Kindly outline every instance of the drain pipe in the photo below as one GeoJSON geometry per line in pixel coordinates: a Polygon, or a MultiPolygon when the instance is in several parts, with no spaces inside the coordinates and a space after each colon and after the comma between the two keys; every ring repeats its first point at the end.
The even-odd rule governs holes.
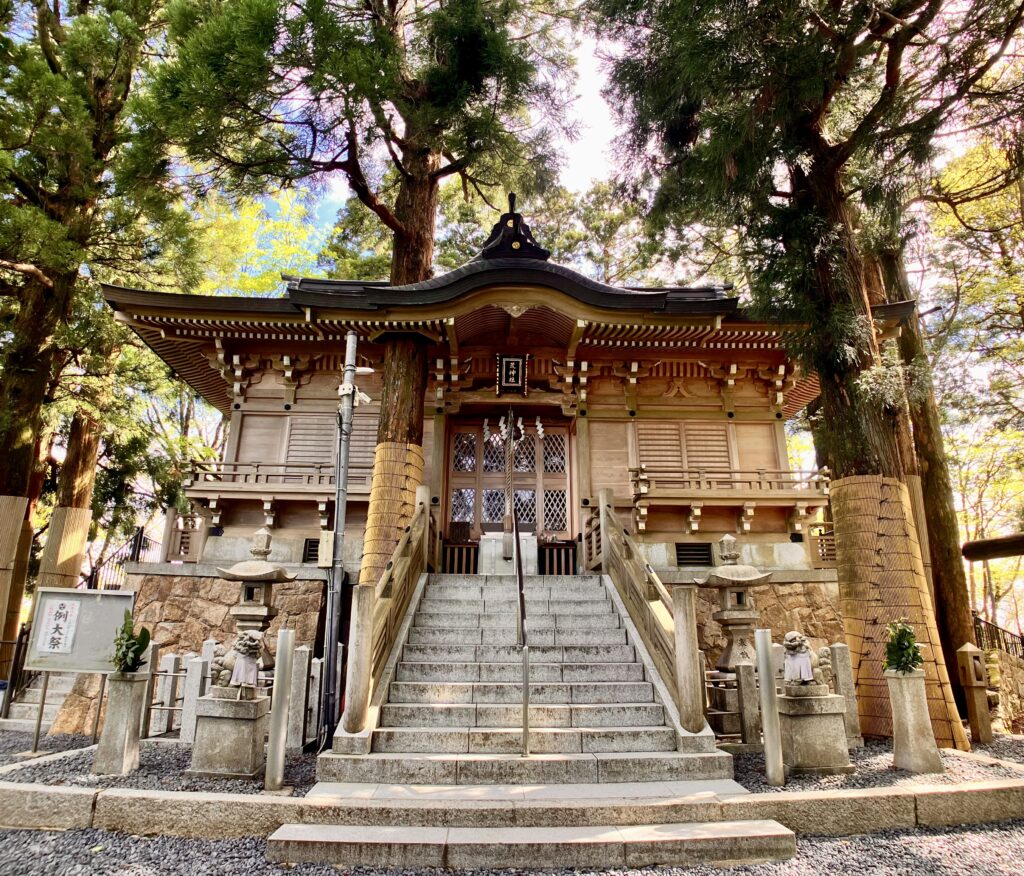
{"type": "Polygon", "coordinates": [[[338,647],[340,635],[341,605],[341,590],[346,578],[343,562],[344,535],[347,509],[349,458],[355,396],[356,355],[357,333],[349,330],[346,337],[345,363],[342,382],[339,387],[338,432],[337,456],[335,470],[335,501],[332,564],[329,576],[327,593],[323,689],[321,714],[323,738],[321,748],[329,744],[337,724],[339,705],[337,699],[339,667],[338,662],[338,647]]]}

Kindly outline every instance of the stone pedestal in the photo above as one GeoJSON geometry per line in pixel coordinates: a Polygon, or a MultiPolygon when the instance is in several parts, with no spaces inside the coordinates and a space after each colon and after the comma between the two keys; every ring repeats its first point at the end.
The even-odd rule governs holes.
{"type": "Polygon", "coordinates": [[[786,775],[828,775],[852,773],[854,769],[849,758],[844,717],[846,702],[844,697],[830,694],[828,685],[809,684],[805,685],[785,685],[783,695],[778,698],[783,757],[786,775]]]}
{"type": "MultiPolygon", "coordinates": [[[[503,558],[503,532],[495,533],[483,533],[480,540],[479,564],[478,569],[479,574],[515,575],[514,560],[503,558]]],[[[523,575],[538,575],[538,542],[536,536],[520,533],[520,549],[522,560],[523,575]]]]}
{"type": "Polygon", "coordinates": [[[108,775],[124,775],[138,769],[141,721],[149,676],[148,672],[133,673],[111,673],[107,680],[107,704],[102,733],[100,737],[92,770],[93,774],[108,775]]]}
{"type": "Polygon", "coordinates": [[[263,773],[265,766],[265,743],[269,725],[270,697],[261,695],[251,699],[236,699],[238,691],[232,688],[214,688],[210,694],[199,698],[197,702],[195,740],[192,750],[190,774],[221,777],[256,778],[263,773]]]}
{"type": "Polygon", "coordinates": [[[904,673],[886,669],[884,673],[889,689],[893,726],[894,767],[916,773],[943,773],[944,768],[936,743],[929,714],[924,671],[919,669],[904,673]]]}

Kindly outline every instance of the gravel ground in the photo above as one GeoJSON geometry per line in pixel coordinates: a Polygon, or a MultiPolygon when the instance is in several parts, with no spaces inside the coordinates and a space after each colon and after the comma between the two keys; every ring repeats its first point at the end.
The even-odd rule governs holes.
{"type": "MultiPolygon", "coordinates": [[[[94,830],[80,830],[57,833],[26,831],[0,831],[0,876],[225,876],[326,876],[339,872],[330,866],[303,864],[292,867],[269,863],[264,858],[265,841],[257,839],[203,841],[163,837],[143,838],[94,830]]],[[[689,869],[659,868],[629,871],[630,876],[727,876],[744,873],[753,876],[806,876],[841,873],[845,876],[958,876],[964,872],[976,876],[1019,876],[1024,855],[1024,820],[998,825],[935,830],[899,831],[844,838],[799,838],[797,857],[787,862],[723,870],[702,867],[689,869]]],[[[349,872],[356,876],[403,873],[418,876],[442,876],[446,870],[390,871],[358,868],[349,872]]],[[[474,874],[502,873],[506,874],[559,873],[569,876],[590,876],[597,873],[618,874],[623,871],[478,871],[474,874]]]]}
{"type": "MultiPolygon", "coordinates": [[[[91,772],[94,755],[92,751],[81,752],[49,763],[31,764],[3,776],[4,780],[24,783],[29,782],[86,787],[176,791],[203,791],[248,794],[262,793],[262,780],[226,779],[191,777],[183,774],[190,767],[191,747],[183,745],[142,741],[140,749],[140,769],[126,776],[95,776],[91,772]]],[[[293,787],[292,796],[304,796],[315,782],[315,754],[291,756],[285,760],[284,785],[293,787]]]]}
{"type": "MultiPolygon", "coordinates": [[[[31,749],[33,733],[29,732],[13,731],[0,731],[0,767],[20,760],[14,755],[31,749]]],[[[81,748],[91,745],[91,737],[87,735],[68,735],[41,736],[39,745],[40,751],[51,752],[62,751],[81,748]]]]}
{"type": "Polygon", "coordinates": [[[1024,735],[996,735],[991,743],[974,745],[974,751],[981,754],[1000,759],[1024,764],[1024,735]]]}
{"type": "MultiPolygon", "coordinates": [[[[930,784],[945,785],[996,779],[1023,779],[1024,772],[1012,766],[990,766],[960,755],[953,750],[940,750],[946,772],[942,774],[916,774],[893,768],[892,744],[890,740],[867,740],[865,748],[851,751],[851,760],[857,770],[853,774],[820,777],[810,776],[789,778],[784,787],[777,788],[766,785],[764,759],[760,754],[737,755],[734,759],[736,781],[754,793],[882,787],[910,784],[930,784]]],[[[1005,737],[1020,740],[1018,750],[1024,763],[1024,737],[1005,737]]],[[[1003,756],[987,749],[983,753],[996,757],[1003,756]]]]}

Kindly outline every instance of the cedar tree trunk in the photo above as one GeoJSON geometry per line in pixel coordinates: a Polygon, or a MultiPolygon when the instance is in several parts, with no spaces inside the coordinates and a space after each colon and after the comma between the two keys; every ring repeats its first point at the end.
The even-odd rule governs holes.
{"type": "MultiPolygon", "coordinates": [[[[360,585],[376,584],[414,510],[415,491],[423,477],[423,414],[427,375],[427,338],[414,334],[396,334],[384,337],[385,345],[379,420],[368,515],[359,580],[360,585]]],[[[404,230],[395,233],[390,283],[397,285],[416,283],[431,277],[439,180],[434,175],[441,158],[432,151],[409,146],[403,156],[406,173],[402,176],[393,214],[404,230]]]]}
{"type": "MultiPolygon", "coordinates": [[[[928,510],[928,531],[939,634],[952,685],[961,709],[967,706],[957,670],[956,651],[966,643],[975,644],[974,624],[961,549],[961,537],[957,521],[952,483],[945,454],[940,415],[937,407],[934,387],[918,316],[916,311],[903,327],[899,341],[901,357],[905,365],[913,369],[914,389],[908,396],[915,449],[918,460],[925,505],[928,510]]],[[[889,252],[883,258],[888,287],[894,300],[912,300],[914,296],[907,280],[901,255],[889,252]]]]}
{"type": "Polygon", "coordinates": [[[882,358],[870,319],[869,285],[844,193],[840,169],[819,137],[810,138],[821,147],[806,170],[801,166],[790,167],[794,206],[812,221],[813,233],[787,241],[787,246],[804,253],[814,268],[813,323],[817,333],[813,363],[821,381],[821,407],[815,436],[833,469],[832,500],[842,612],[858,690],[858,701],[865,735],[891,735],[892,725],[888,691],[882,676],[888,621],[909,617],[924,651],[932,725],[939,745],[967,747],[942,654],[906,481],[905,449],[901,451],[899,420],[905,406],[870,388],[884,375],[882,358]],[[867,371],[874,380],[865,381],[867,371]]]}

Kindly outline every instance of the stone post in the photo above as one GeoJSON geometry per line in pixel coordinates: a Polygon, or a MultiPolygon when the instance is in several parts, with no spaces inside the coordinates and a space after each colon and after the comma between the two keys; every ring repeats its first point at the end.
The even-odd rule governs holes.
{"type": "Polygon", "coordinates": [[[773,643],[771,646],[771,660],[772,676],[775,680],[777,689],[781,688],[784,672],[784,667],[785,649],[780,643],[773,643]]]}
{"type": "Polygon", "coordinates": [[[761,723],[755,669],[752,663],[742,661],[735,664],[740,715],[741,739],[744,744],[751,745],[761,745],[761,723]]]}
{"type": "Polygon", "coordinates": [[[144,667],[139,674],[144,675],[146,679],[144,702],[140,718],[140,733],[142,738],[150,737],[151,715],[150,707],[152,703],[156,686],[156,673],[158,668],[161,645],[154,642],[147,649],[144,667]]]}
{"type": "Polygon", "coordinates": [[[322,700],[322,676],[323,658],[313,658],[310,662],[309,695],[312,705],[309,712],[305,728],[306,739],[317,735],[320,724],[320,712],[322,700]]]}
{"type": "Polygon", "coordinates": [[[305,729],[310,683],[310,662],[311,652],[309,646],[298,646],[294,651],[286,749],[291,750],[300,750],[304,745],[306,736],[305,729]]]}
{"type": "Polygon", "coordinates": [[[924,671],[919,669],[904,673],[886,669],[884,674],[889,690],[893,723],[894,767],[916,773],[943,773],[944,768],[936,743],[929,714],[924,671]]]}
{"type": "Polygon", "coordinates": [[[139,746],[141,725],[150,674],[146,672],[132,673],[112,673],[107,678],[107,704],[104,723],[92,769],[93,774],[108,775],[126,775],[139,767],[139,746]]]}
{"type": "Polygon", "coordinates": [[[846,705],[844,716],[848,748],[864,748],[864,740],[861,733],[858,707],[852,669],[852,661],[849,648],[845,643],[834,643],[830,647],[832,669],[836,694],[844,697],[846,705]]]}
{"type": "Polygon", "coordinates": [[[295,631],[291,629],[280,629],[278,635],[275,663],[273,693],[272,697],[266,771],[264,786],[266,790],[277,791],[283,787],[284,766],[290,704],[292,692],[293,660],[295,645],[295,631]]]}
{"type": "Polygon", "coordinates": [[[773,668],[772,653],[771,630],[760,629],[755,631],[755,648],[760,682],[759,686],[763,739],[767,781],[770,786],[777,787],[785,786],[785,778],[781,742],[781,730],[773,668]]]}
{"type": "Polygon", "coordinates": [[[56,507],[53,511],[37,579],[37,586],[74,588],[79,583],[82,560],[92,516],[91,508],[56,507]]]}
{"type": "Polygon", "coordinates": [[[360,733],[364,728],[367,720],[371,683],[373,636],[373,618],[375,602],[375,584],[360,584],[353,588],[350,629],[350,651],[347,669],[345,708],[340,722],[345,733],[360,733]]]}
{"type": "Polygon", "coordinates": [[[198,698],[206,694],[209,674],[209,662],[201,657],[192,657],[186,661],[186,673],[183,694],[182,714],[180,732],[180,739],[182,743],[193,744],[195,737],[198,698]]]}
{"type": "Polygon", "coordinates": [[[176,509],[172,507],[164,510],[164,523],[159,555],[159,563],[166,563],[170,560],[171,547],[175,534],[178,514],[176,509]]]}
{"type": "Polygon", "coordinates": [[[177,675],[181,670],[182,661],[180,656],[175,654],[166,654],[161,658],[157,686],[157,698],[160,708],[154,709],[155,714],[151,722],[151,735],[162,735],[173,731],[175,713],[173,709],[176,704],[179,685],[179,679],[177,675]]]}
{"type": "Polygon", "coordinates": [[[695,598],[696,587],[689,585],[677,585],[672,587],[673,614],[675,633],[675,664],[681,726],[690,733],[700,733],[705,725],[704,710],[703,671],[698,656],[695,598]]]}
{"type": "Polygon", "coordinates": [[[966,643],[957,650],[957,661],[960,680],[966,694],[972,743],[990,743],[993,738],[990,715],[988,706],[987,675],[983,651],[972,643],[966,643]]]}

